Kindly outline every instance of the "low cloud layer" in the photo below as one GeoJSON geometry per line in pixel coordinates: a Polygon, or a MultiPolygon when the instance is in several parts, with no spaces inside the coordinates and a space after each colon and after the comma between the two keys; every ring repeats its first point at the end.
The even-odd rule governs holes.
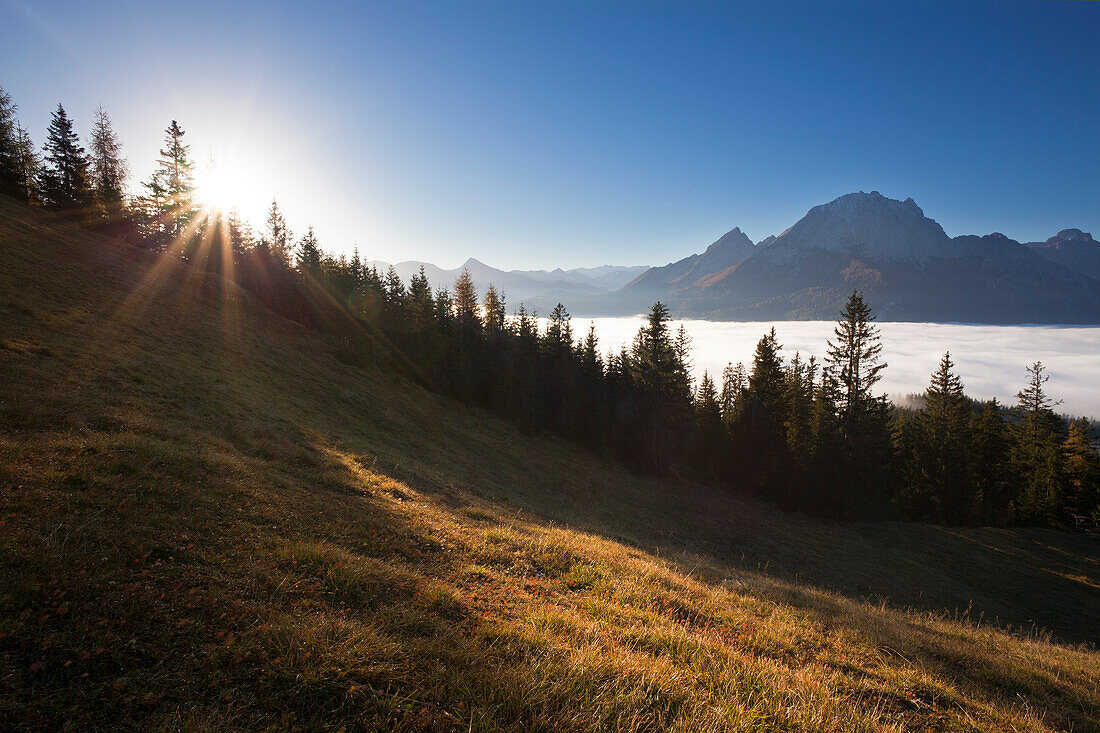
{"type": "MultiPolygon", "coordinates": [[[[944,351],[950,351],[969,396],[982,399],[996,398],[1004,403],[1015,404],[1015,394],[1026,384],[1026,366],[1041,360],[1051,377],[1047,385],[1049,395],[1064,402],[1056,409],[1071,415],[1100,416],[1100,327],[1052,326],[1000,326],[918,323],[881,323],[886,367],[879,389],[894,397],[923,392],[944,351]]],[[[700,321],[683,321],[693,341],[692,353],[695,377],[700,377],[705,369],[719,380],[726,363],[742,361],[749,367],[756,342],[774,324],[785,357],[792,357],[796,351],[822,359],[835,324],[823,321],[759,322],[739,323],[700,321]]],[[[600,350],[605,353],[630,344],[644,319],[640,317],[594,319],[600,340],[600,350]]],[[[580,337],[587,328],[588,320],[576,319],[573,330],[580,337]]]]}

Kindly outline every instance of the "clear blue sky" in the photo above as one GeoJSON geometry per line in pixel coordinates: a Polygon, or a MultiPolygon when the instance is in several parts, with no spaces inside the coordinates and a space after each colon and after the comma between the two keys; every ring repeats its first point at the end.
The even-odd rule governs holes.
{"type": "Polygon", "coordinates": [[[1041,239],[1071,225],[1100,233],[1100,3],[650,3],[544,2],[440,3],[114,2],[108,3],[0,0],[0,77],[39,144],[53,106],[61,100],[86,135],[93,108],[100,102],[115,118],[136,178],[146,178],[168,120],[180,119],[197,159],[213,159],[241,183],[241,208],[253,217],[275,193],[297,231],[312,223],[325,246],[387,260],[422,259],[453,267],[470,255],[504,268],[666,263],[700,249],[737,224],[755,240],[782,231],[814,205],[855,190],[878,190],[897,199],[911,196],[951,234],[1001,232],[1020,240],[1041,239]]]}

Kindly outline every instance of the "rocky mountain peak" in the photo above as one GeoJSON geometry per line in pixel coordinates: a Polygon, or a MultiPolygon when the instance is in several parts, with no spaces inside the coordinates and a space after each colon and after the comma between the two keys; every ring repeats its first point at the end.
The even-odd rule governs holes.
{"type": "Polygon", "coordinates": [[[940,225],[927,217],[912,198],[901,201],[886,197],[876,191],[847,194],[810,210],[801,220],[777,238],[775,243],[801,248],[816,248],[858,256],[910,260],[918,260],[931,256],[942,256],[948,251],[950,241],[940,225]]]}
{"type": "Polygon", "coordinates": [[[1059,231],[1057,235],[1046,240],[1046,243],[1051,244],[1067,241],[1095,241],[1090,233],[1081,230],[1076,228],[1070,228],[1059,231]]]}
{"type": "Polygon", "coordinates": [[[725,234],[709,246],[705,253],[712,253],[724,249],[742,249],[753,246],[751,239],[741,231],[739,227],[735,227],[725,234]]]}

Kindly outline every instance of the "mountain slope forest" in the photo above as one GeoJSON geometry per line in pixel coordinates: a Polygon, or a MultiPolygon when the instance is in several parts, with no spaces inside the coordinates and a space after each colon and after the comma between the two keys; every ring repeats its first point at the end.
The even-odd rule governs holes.
{"type": "Polygon", "coordinates": [[[517,730],[1100,730],[1100,658],[1095,649],[1100,603],[1100,560],[1095,537],[1042,528],[959,528],[881,521],[839,523],[781,511],[744,493],[697,484],[682,472],[639,473],[546,431],[530,432],[439,390],[379,334],[330,327],[341,309],[314,302],[312,326],[275,314],[254,291],[180,256],[135,247],[0,197],[0,582],[0,714],[6,725],[22,728],[517,730]]]}

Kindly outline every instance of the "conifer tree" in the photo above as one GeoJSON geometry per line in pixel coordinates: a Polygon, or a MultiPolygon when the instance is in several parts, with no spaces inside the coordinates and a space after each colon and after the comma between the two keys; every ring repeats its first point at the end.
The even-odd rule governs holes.
{"type": "Polygon", "coordinates": [[[17,180],[17,198],[29,204],[40,203],[38,184],[41,168],[41,162],[26,128],[18,125],[16,144],[15,161],[17,180]]]}
{"type": "Polygon", "coordinates": [[[629,358],[629,376],[640,392],[640,423],[634,427],[642,432],[645,449],[651,460],[652,467],[659,473],[667,469],[671,456],[677,453],[691,418],[691,403],[690,380],[686,366],[679,357],[676,341],[671,337],[668,324],[670,317],[667,307],[659,301],[652,306],[646,322],[636,335],[629,358]]]}
{"type": "Polygon", "coordinates": [[[238,211],[234,208],[227,213],[226,221],[230,247],[234,261],[240,262],[246,257],[254,245],[254,235],[248,223],[241,218],[238,211]]]}
{"type": "Polygon", "coordinates": [[[157,166],[149,180],[144,185],[148,193],[144,199],[146,226],[151,236],[158,245],[180,239],[186,232],[197,211],[194,199],[194,164],[190,157],[189,148],[183,141],[185,133],[175,119],[165,131],[165,147],[159,151],[157,166]]]}
{"type": "Polygon", "coordinates": [[[124,191],[128,170],[127,163],[121,154],[121,143],[106,111],[100,106],[95,110],[90,145],[91,185],[93,194],[102,216],[109,221],[119,217],[124,207],[124,191]]]}
{"type": "Polygon", "coordinates": [[[454,313],[458,323],[468,328],[481,328],[481,321],[479,311],[477,290],[472,277],[468,269],[464,268],[454,285],[452,297],[454,313]]]}
{"type": "Polygon", "coordinates": [[[1009,519],[1008,511],[1011,499],[1009,495],[1008,446],[1006,435],[1006,425],[1001,406],[995,399],[984,404],[981,413],[975,418],[971,432],[972,441],[969,453],[974,473],[974,496],[975,514],[983,524],[1004,525],[1009,519]]]}
{"type": "Polygon", "coordinates": [[[775,329],[771,328],[757,343],[746,390],[744,408],[733,430],[738,449],[737,461],[740,465],[743,488],[754,491],[762,489],[776,496],[780,489],[780,479],[788,461],[784,460],[784,442],[782,437],[784,417],[783,403],[785,378],[775,329]]]}
{"type": "Polygon", "coordinates": [[[874,317],[859,291],[853,291],[842,310],[841,316],[834,331],[836,341],[828,341],[827,359],[838,381],[841,391],[840,411],[845,422],[852,428],[875,400],[872,394],[873,387],[881,378],[881,371],[887,366],[881,359],[882,346],[878,329],[873,323],[874,317]]]}
{"type": "Polygon", "coordinates": [[[838,403],[837,407],[843,452],[837,457],[841,470],[841,491],[848,516],[873,515],[888,499],[880,490],[888,484],[887,470],[890,457],[889,437],[886,430],[888,414],[885,396],[875,397],[872,391],[886,365],[881,358],[881,338],[871,310],[858,291],[853,291],[846,302],[834,331],[835,341],[828,341],[826,361],[830,378],[836,381],[838,403]]]}
{"type": "Polygon", "coordinates": [[[434,299],[434,315],[436,322],[440,325],[441,331],[446,332],[453,321],[455,316],[453,299],[450,292],[447,288],[439,288],[436,292],[434,299]]]}
{"type": "Polygon", "coordinates": [[[738,362],[735,367],[731,362],[723,369],[723,381],[720,399],[723,421],[728,426],[735,424],[738,419],[744,401],[748,383],[744,363],[738,362]]]}
{"type": "Polygon", "coordinates": [[[309,281],[317,279],[321,269],[321,248],[311,225],[304,236],[299,240],[295,254],[296,264],[299,273],[309,281]]]}
{"type": "Polygon", "coordinates": [[[1064,499],[1064,492],[1060,448],[1057,433],[1060,421],[1051,408],[1057,404],[1047,394],[1044,386],[1050,378],[1041,362],[1036,362],[1027,368],[1028,376],[1027,386],[1017,394],[1018,401],[1017,408],[1020,418],[1014,426],[1011,462],[1019,482],[1013,505],[1015,520],[1025,524],[1061,524],[1066,518],[1060,514],[1064,499]]]}
{"type": "Polygon", "coordinates": [[[720,467],[724,457],[726,432],[723,424],[717,389],[709,374],[705,370],[694,396],[694,427],[689,447],[691,466],[702,480],[713,480],[718,476],[720,467]]]}
{"type": "Polygon", "coordinates": [[[1089,437],[1091,426],[1087,419],[1079,419],[1070,423],[1068,435],[1063,445],[1063,451],[1067,484],[1066,504],[1069,511],[1076,515],[1100,520],[1100,455],[1089,437]]]}
{"type": "Polygon", "coordinates": [[[704,372],[695,396],[695,405],[699,421],[703,423],[711,423],[715,425],[720,425],[721,417],[717,390],[708,372],[704,372]]]}
{"type": "Polygon", "coordinates": [[[425,273],[424,266],[420,265],[419,272],[410,279],[409,294],[409,303],[415,331],[423,333],[428,330],[432,321],[432,296],[430,284],[425,273]]]}
{"type": "Polygon", "coordinates": [[[355,281],[357,286],[361,284],[362,280],[362,271],[363,265],[359,250],[357,245],[353,245],[353,255],[349,265],[355,274],[355,281]]]}
{"type": "Polygon", "coordinates": [[[754,431],[758,430],[768,434],[768,439],[777,431],[781,423],[784,376],[781,358],[778,354],[782,347],[777,340],[775,328],[774,327],[758,341],[754,354],[753,369],[748,380],[749,407],[749,424],[754,431]]]}
{"type": "Polygon", "coordinates": [[[692,340],[687,332],[683,323],[681,323],[677,330],[674,345],[677,359],[686,377],[691,367],[691,350],[692,340]]]}
{"type": "Polygon", "coordinates": [[[559,302],[551,312],[548,320],[547,327],[543,340],[545,351],[551,358],[558,359],[571,353],[572,347],[572,337],[571,316],[566,310],[563,304],[559,302]]]}
{"type": "Polygon", "coordinates": [[[72,121],[60,103],[53,113],[44,148],[44,161],[41,169],[38,188],[43,203],[52,209],[74,211],[90,204],[88,158],[73,129],[72,121]]]}
{"type": "Polygon", "coordinates": [[[911,513],[922,519],[937,519],[953,523],[967,523],[974,519],[973,479],[969,458],[971,410],[960,379],[954,372],[949,353],[945,353],[926,390],[924,405],[917,417],[914,441],[908,460],[908,476],[907,499],[911,513]]]}
{"type": "Polygon", "coordinates": [[[504,295],[498,291],[491,282],[487,287],[484,299],[483,309],[485,316],[485,331],[492,337],[496,337],[504,333],[506,316],[506,305],[504,295]]]}
{"type": "Polygon", "coordinates": [[[284,216],[278,205],[277,199],[273,197],[265,223],[265,242],[272,258],[285,266],[289,266],[290,258],[290,244],[293,235],[288,227],[284,216]]]}
{"type": "Polygon", "coordinates": [[[19,163],[20,129],[16,115],[17,107],[9,95],[4,89],[0,87],[0,193],[23,199],[23,189],[19,163]]]}
{"type": "Polygon", "coordinates": [[[599,376],[602,371],[602,360],[598,350],[598,337],[594,321],[591,321],[580,351],[580,361],[587,374],[599,376]]]}
{"type": "Polygon", "coordinates": [[[384,285],[382,306],[383,324],[388,328],[394,331],[408,331],[407,319],[408,311],[408,293],[402,280],[392,264],[387,269],[384,285]]]}
{"type": "Polygon", "coordinates": [[[645,390],[654,394],[674,394],[677,388],[677,373],[680,367],[675,346],[669,332],[668,322],[670,318],[668,308],[659,301],[652,306],[645,325],[640,328],[634,340],[630,359],[635,382],[645,390]]]}
{"type": "Polygon", "coordinates": [[[814,396],[814,384],[817,368],[816,361],[812,355],[806,362],[802,360],[800,353],[796,352],[784,374],[784,421],[785,439],[788,452],[802,468],[810,452],[810,429],[812,405],[814,396]]]}

